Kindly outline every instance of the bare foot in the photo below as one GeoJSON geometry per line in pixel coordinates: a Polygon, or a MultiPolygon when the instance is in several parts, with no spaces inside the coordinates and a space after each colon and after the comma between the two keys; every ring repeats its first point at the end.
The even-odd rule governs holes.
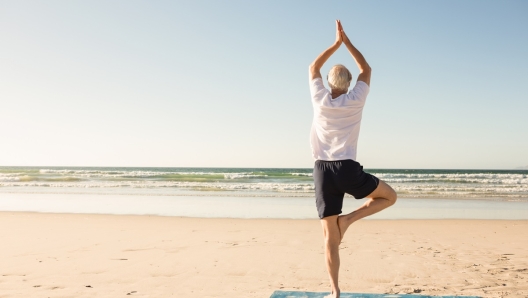
{"type": "Polygon", "coordinates": [[[350,225],[351,223],[348,221],[347,216],[348,215],[340,215],[342,216],[338,216],[338,225],[340,232],[341,240],[341,242],[343,238],[346,231],[350,225]]]}
{"type": "Polygon", "coordinates": [[[339,298],[340,296],[340,291],[339,289],[336,291],[332,291],[332,293],[331,294],[324,297],[325,298],[339,298]]]}

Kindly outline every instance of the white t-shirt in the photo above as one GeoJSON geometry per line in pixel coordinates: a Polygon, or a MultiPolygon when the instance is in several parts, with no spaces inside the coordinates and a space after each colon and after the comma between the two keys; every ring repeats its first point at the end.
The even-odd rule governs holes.
{"type": "Polygon", "coordinates": [[[362,81],[358,81],[352,90],[336,98],[332,99],[330,91],[324,87],[323,82],[321,78],[317,78],[310,81],[310,90],[314,114],[310,138],[313,157],[317,160],[324,160],[328,161],[349,159],[356,160],[357,147],[363,108],[370,89],[368,85],[362,81]]]}

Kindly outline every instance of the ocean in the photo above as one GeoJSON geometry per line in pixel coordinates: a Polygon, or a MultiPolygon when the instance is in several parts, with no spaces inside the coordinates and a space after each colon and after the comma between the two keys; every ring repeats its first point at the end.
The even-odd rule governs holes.
{"type": "MultiPolygon", "coordinates": [[[[18,211],[168,215],[172,216],[310,218],[316,214],[313,206],[314,190],[311,168],[193,168],[73,167],[0,167],[0,211],[18,211]]],[[[453,216],[459,210],[486,209],[503,209],[506,218],[528,218],[528,170],[436,170],[414,169],[365,169],[392,186],[398,193],[399,203],[395,205],[407,206],[415,211],[417,206],[438,213],[443,207],[437,204],[450,206],[444,216],[453,216]]],[[[345,207],[353,208],[361,203],[348,196],[345,200],[345,207]]],[[[412,218],[417,215],[407,215],[400,218],[412,218]]],[[[460,218],[472,218],[469,214],[460,218]]]]}

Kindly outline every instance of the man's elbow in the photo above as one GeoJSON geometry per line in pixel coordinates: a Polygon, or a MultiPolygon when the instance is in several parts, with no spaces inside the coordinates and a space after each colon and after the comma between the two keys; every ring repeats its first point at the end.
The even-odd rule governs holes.
{"type": "Polygon", "coordinates": [[[362,69],[360,71],[363,73],[371,73],[372,69],[368,64],[364,66],[362,66],[362,69]]]}
{"type": "Polygon", "coordinates": [[[312,79],[316,78],[321,77],[320,72],[320,67],[317,66],[313,64],[312,63],[309,67],[309,74],[311,79],[312,79]]]}
{"type": "Polygon", "coordinates": [[[313,63],[309,65],[309,71],[310,73],[314,73],[319,72],[320,68],[319,70],[319,67],[316,66],[315,63],[313,63]]]}

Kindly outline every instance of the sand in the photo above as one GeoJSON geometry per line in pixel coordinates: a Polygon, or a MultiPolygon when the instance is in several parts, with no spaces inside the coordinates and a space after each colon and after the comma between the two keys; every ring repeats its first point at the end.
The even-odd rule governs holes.
{"type": "MultiPolygon", "coordinates": [[[[319,220],[211,219],[144,216],[62,214],[0,212],[0,297],[200,297],[269,297],[274,290],[329,291],[328,280],[324,265],[321,230],[319,220]]],[[[345,292],[390,293],[418,293],[430,295],[477,295],[485,297],[528,297],[528,221],[470,220],[364,220],[354,224],[348,231],[341,248],[341,289],[345,292]]]]}

